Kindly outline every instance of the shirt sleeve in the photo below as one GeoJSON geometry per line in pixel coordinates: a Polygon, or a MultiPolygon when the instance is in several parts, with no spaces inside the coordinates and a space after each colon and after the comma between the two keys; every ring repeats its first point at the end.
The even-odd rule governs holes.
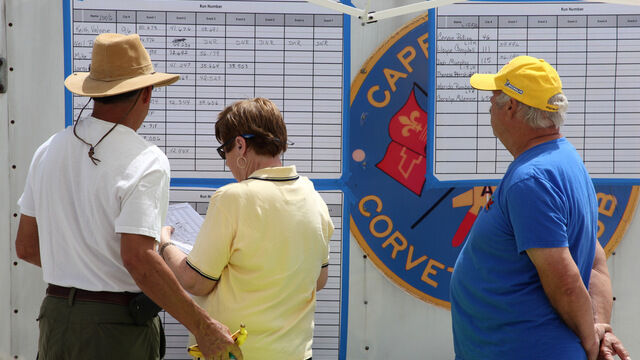
{"type": "Polygon", "coordinates": [[[32,180],[33,176],[32,174],[32,170],[30,167],[26,180],[25,187],[23,193],[18,201],[18,205],[20,206],[20,212],[25,215],[33,217],[36,217],[35,204],[34,200],[32,180]]]}
{"type": "Polygon", "coordinates": [[[167,172],[162,169],[155,169],[144,174],[128,193],[128,196],[122,200],[120,213],[115,222],[115,232],[120,233],[138,234],[151,237],[159,241],[161,227],[168,207],[168,197],[169,177],[167,172]]]}
{"type": "Polygon", "coordinates": [[[193,248],[187,258],[187,264],[196,271],[206,278],[213,280],[219,280],[221,273],[228,263],[232,252],[233,242],[236,232],[236,222],[232,220],[230,213],[234,213],[233,209],[237,206],[237,202],[232,198],[232,194],[226,193],[221,189],[216,192],[211,198],[205,219],[198,234],[193,248]]]}
{"type": "Polygon", "coordinates": [[[567,223],[568,213],[565,196],[555,187],[543,179],[535,177],[531,177],[523,180],[511,186],[507,192],[507,203],[508,215],[512,224],[519,253],[531,248],[547,248],[568,247],[567,223]]]}
{"type": "Polygon", "coordinates": [[[25,215],[33,217],[36,217],[36,210],[34,192],[33,194],[35,177],[37,177],[36,171],[43,155],[46,151],[53,137],[52,136],[36,150],[32,159],[27,176],[23,193],[18,201],[18,205],[20,206],[20,212],[25,215]]]}
{"type": "Polygon", "coordinates": [[[334,232],[335,228],[328,211],[326,204],[325,205],[326,212],[325,215],[326,216],[325,221],[324,238],[326,245],[324,249],[325,251],[322,264],[322,267],[325,267],[329,265],[330,249],[330,241],[334,232]]]}

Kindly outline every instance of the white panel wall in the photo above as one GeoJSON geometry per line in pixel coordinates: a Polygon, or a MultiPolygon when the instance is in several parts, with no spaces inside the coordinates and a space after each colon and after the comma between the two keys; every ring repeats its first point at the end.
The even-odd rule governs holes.
{"type": "MultiPolygon", "coordinates": [[[[0,16],[0,57],[4,54],[4,42],[6,37],[6,53],[13,71],[9,72],[9,93],[0,95],[0,195],[0,275],[0,359],[35,359],[38,336],[36,318],[44,287],[39,269],[16,259],[13,243],[18,223],[16,202],[21,193],[31,157],[37,146],[52,134],[64,126],[62,0],[0,0],[0,11],[5,8],[6,16],[0,16]]],[[[350,238],[349,306],[347,359],[383,359],[402,358],[453,359],[450,317],[449,311],[425,303],[404,292],[385,278],[363,255],[355,240],[350,238]]],[[[636,329],[640,319],[640,309],[637,305],[640,294],[640,285],[636,276],[640,271],[640,263],[636,258],[640,252],[640,215],[636,213],[634,222],[609,263],[616,298],[613,323],[615,330],[635,357],[640,356],[640,341],[636,329]]],[[[415,16],[409,15],[362,26],[356,19],[352,23],[352,57],[351,72],[353,77],[371,53],[394,32],[415,16]]],[[[377,10],[409,4],[417,0],[370,0],[371,8],[377,10]]],[[[364,8],[369,1],[353,1],[359,8],[364,8]]]]}
{"type": "MultiPolygon", "coordinates": [[[[0,359],[2,359],[4,351],[1,349],[8,349],[10,342],[10,324],[11,318],[9,293],[6,289],[10,287],[10,274],[11,268],[10,255],[10,243],[8,238],[10,225],[10,211],[8,206],[0,206],[0,229],[5,229],[0,234],[0,285],[3,290],[0,293],[0,359]]],[[[9,204],[9,173],[10,175],[8,134],[9,130],[7,114],[7,94],[0,94],[0,204],[9,204]]],[[[6,37],[4,19],[4,0],[0,0],[0,58],[6,58],[6,37]]]]}
{"type": "Polygon", "coordinates": [[[363,258],[364,253],[359,247],[355,238],[351,237],[349,304],[349,329],[347,353],[347,359],[453,359],[453,351],[450,312],[443,308],[428,304],[410,295],[387,279],[369,260],[363,258]]]}
{"type": "Polygon", "coordinates": [[[4,0],[6,14],[1,28],[6,32],[6,45],[8,65],[14,69],[8,75],[9,88],[5,96],[8,100],[8,107],[3,102],[1,112],[8,113],[9,125],[3,117],[0,121],[3,129],[8,129],[8,142],[0,144],[2,176],[6,174],[5,169],[9,168],[8,193],[4,180],[0,191],[3,207],[0,214],[10,213],[1,220],[10,219],[10,226],[2,226],[0,256],[3,269],[11,271],[0,271],[3,287],[0,297],[1,310],[0,319],[0,359],[35,359],[37,350],[37,314],[44,292],[44,286],[40,269],[17,259],[15,255],[14,242],[19,218],[12,215],[20,212],[16,203],[21,194],[31,158],[36,148],[54,132],[64,127],[62,1],[20,0],[4,0]],[[4,167],[6,157],[10,167],[4,167]],[[10,273],[10,285],[6,276],[10,273]],[[4,330],[10,323],[10,331],[4,330]],[[8,144],[8,150],[3,148],[4,144],[8,144]]]}
{"type": "Polygon", "coordinates": [[[640,336],[638,332],[640,328],[640,308],[639,304],[640,294],[640,262],[637,257],[640,253],[640,205],[639,205],[629,229],[613,255],[608,260],[608,266],[612,280],[613,294],[615,298],[612,317],[612,324],[615,332],[623,342],[633,358],[640,358],[640,336]]]}
{"type": "MultiPolygon", "coordinates": [[[[350,242],[349,313],[347,359],[390,359],[415,358],[441,360],[454,359],[450,311],[425,303],[400,289],[390,281],[368,260],[363,258],[364,253],[352,236],[350,242]]],[[[612,323],[615,332],[631,353],[632,357],[640,357],[640,338],[638,331],[640,320],[640,281],[637,276],[640,272],[640,261],[636,260],[640,252],[640,211],[636,210],[633,222],[615,253],[608,261],[615,298],[612,323]]],[[[357,75],[360,68],[371,54],[393,33],[419,14],[412,14],[362,26],[358,20],[352,20],[351,71],[352,80],[357,75]]],[[[405,1],[370,0],[371,9],[378,11],[417,2],[412,0],[405,1]]],[[[367,6],[368,1],[357,1],[353,3],[360,8],[367,6]]]]}
{"type": "MultiPolygon", "coordinates": [[[[354,238],[350,237],[350,261],[347,359],[404,359],[415,358],[441,360],[453,358],[453,351],[450,312],[445,309],[426,303],[410,295],[387,279],[369,260],[363,258],[364,253],[354,238]]],[[[387,19],[362,26],[360,21],[354,19],[352,23],[351,50],[351,78],[355,78],[361,67],[371,54],[396,31],[420,13],[387,19]]],[[[411,0],[371,0],[371,10],[377,11],[418,2],[411,0]]],[[[361,10],[367,6],[367,1],[353,1],[361,10]]]]}

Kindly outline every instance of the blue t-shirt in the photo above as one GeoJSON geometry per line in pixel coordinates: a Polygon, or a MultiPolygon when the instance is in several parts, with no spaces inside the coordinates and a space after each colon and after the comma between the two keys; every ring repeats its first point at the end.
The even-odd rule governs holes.
{"type": "Polygon", "coordinates": [[[595,253],[597,222],[597,199],[590,177],[575,149],[564,137],[540,144],[526,151],[513,161],[489,202],[481,211],[457,260],[451,281],[451,309],[456,359],[586,359],[580,340],[565,324],[552,306],[544,291],[536,269],[525,251],[530,248],[544,248],[567,247],[578,267],[584,284],[588,286],[595,253]]]}

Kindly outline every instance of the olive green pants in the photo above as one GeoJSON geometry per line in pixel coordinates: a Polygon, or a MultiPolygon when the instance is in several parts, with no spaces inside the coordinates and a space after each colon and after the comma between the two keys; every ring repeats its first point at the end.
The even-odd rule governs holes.
{"type": "Polygon", "coordinates": [[[140,326],[135,324],[130,314],[127,306],[85,301],[76,301],[58,297],[46,296],[42,303],[38,319],[40,331],[38,346],[38,360],[62,360],[93,359],[98,360],[129,359],[156,360],[160,359],[161,335],[164,336],[160,320],[157,316],[145,324],[140,326]]]}

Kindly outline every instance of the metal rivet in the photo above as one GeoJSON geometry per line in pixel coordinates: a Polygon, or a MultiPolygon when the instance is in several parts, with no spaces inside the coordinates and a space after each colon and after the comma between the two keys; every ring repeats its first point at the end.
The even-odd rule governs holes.
{"type": "Polygon", "coordinates": [[[365,348],[365,350],[369,350],[369,346],[365,346],[364,350],[365,348]]]}
{"type": "Polygon", "coordinates": [[[13,263],[14,266],[17,266],[18,264],[17,260],[16,262],[15,260],[13,263]]]}
{"type": "Polygon", "coordinates": [[[13,311],[15,315],[16,314],[18,313],[18,309],[14,309],[13,311]]]}
{"type": "Polygon", "coordinates": [[[15,124],[15,120],[10,120],[11,125],[12,124],[15,124]]]}
{"type": "Polygon", "coordinates": [[[367,257],[367,256],[365,253],[363,256],[363,259],[366,259],[367,257]]]}
{"type": "Polygon", "coordinates": [[[9,70],[12,71],[13,71],[13,67],[10,67],[9,70]]]}
{"type": "Polygon", "coordinates": [[[12,23],[8,23],[8,26],[11,27],[14,25],[12,23]]]}
{"type": "Polygon", "coordinates": [[[19,215],[17,213],[13,213],[13,217],[17,217],[19,215]]]}

